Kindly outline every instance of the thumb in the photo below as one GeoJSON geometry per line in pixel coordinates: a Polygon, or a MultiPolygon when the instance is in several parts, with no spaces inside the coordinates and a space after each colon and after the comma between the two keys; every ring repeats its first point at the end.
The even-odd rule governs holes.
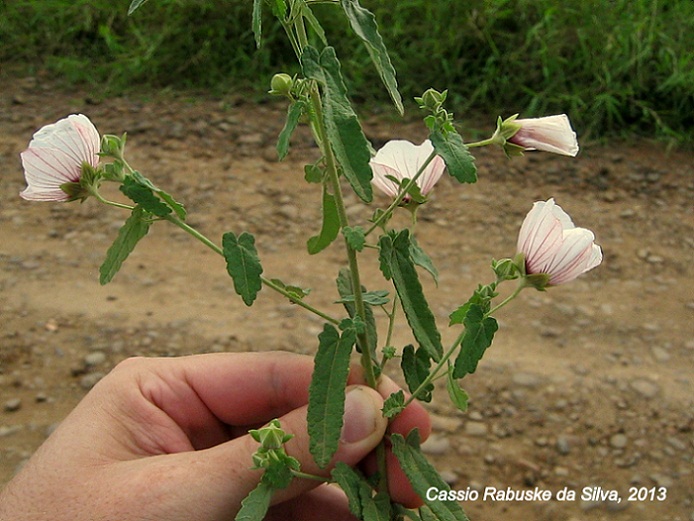
{"type": "MultiPolygon", "coordinates": [[[[285,446],[288,454],[300,462],[302,472],[328,478],[335,463],[341,462],[354,466],[375,448],[384,436],[387,426],[387,421],[381,414],[383,399],[378,392],[366,386],[356,385],[347,388],[342,431],[337,451],[327,468],[319,468],[309,450],[309,439],[307,431],[307,406],[296,409],[279,418],[282,430],[294,436],[285,446]]],[[[258,483],[262,475],[262,471],[252,469],[252,455],[260,445],[248,435],[236,439],[213,448],[198,453],[205,453],[208,464],[212,464],[217,468],[217,472],[206,473],[205,481],[215,475],[226,482],[226,486],[219,482],[200,487],[209,494],[214,493],[217,498],[208,498],[210,502],[215,502],[227,512],[236,512],[240,507],[240,503],[258,483]],[[221,478],[220,471],[226,476],[221,478]]],[[[294,479],[288,488],[277,491],[273,496],[273,504],[277,504],[297,496],[319,485],[320,481],[307,479],[294,479]]]]}

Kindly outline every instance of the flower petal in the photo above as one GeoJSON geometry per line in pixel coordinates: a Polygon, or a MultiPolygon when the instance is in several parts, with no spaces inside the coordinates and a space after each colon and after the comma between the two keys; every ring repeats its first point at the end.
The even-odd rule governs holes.
{"type": "Polygon", "coordinates": [[[549,275],[549,285],[556,285],[571,281],[583,273],[599,265],[603,259],[600,247],[594,244],[594,235],[590,230],[575,227],[571,219],[561,207],[555,204],[553,198],[545,202],[536,202],[526,217],[521,227],[517,245],[518,251],[524,254],[527,275],[542,274],[549,275]]]}
{"type": "MultiPolygon", "coordinates": [[[[385,178],[387,174],[400,180],[407,178],[412,180],[434,150],[433,146],[429,140],[425,140],[422,144],[417,145],[405,140],[391,140],[382,147],[370,161],[373,172],[373,184],[391,197],[397,196],[397,188],[392,181],[385,178]]],[[[428,165],[417,180],[417,185],[423,195],[427,194],[441,177],[445,168],[445,162],[437,155],[428,165]]]]}
{"type": "Polygon", "coordinates": [[[93,167],[97,166],[99,161],[100,137],[98,131],[86,116],[79,114],[69,116],[53,124],[46,125],[34,134],[27,150],[20,154],[28,187],[19,195],[28,200],[65,201],[71,198],[59,188],[64,183],[79,182],[82,172],[82,166],[85,162],[93,167]]]}
{"type": "Polygon", "coordinates": [[[565,114],[546,117],[514,120],[514,123],[522,126],[517,133],[507,140],[511,143],[520,146],[528,150],[540,150],[574,157],[578,154],[579,148],[575,133],[572,128],[569,119],[565,114]]]}

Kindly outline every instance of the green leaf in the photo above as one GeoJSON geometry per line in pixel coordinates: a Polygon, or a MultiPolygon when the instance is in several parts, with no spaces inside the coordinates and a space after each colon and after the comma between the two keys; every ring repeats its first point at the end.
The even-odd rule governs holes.
{"type": "Polygon", "coordinates": [[[127,15],[132,15],[135,11],[148,1],[149,0],[133,0],[130,5],[128,11],[127,15]]]}
{"type": "Polygon", "coordinates": [[[372,497],[370,490],[368,492],[362,488],[362,498],[363,520],[366,521],[391,521],[393,518],[391,514],[391,507],[390,498],[384,493],[379,493],[372,497]]]}
{"type": "Polygon", "coordinates": [[[262,521],[270,505],[273,489],[262,481],[245,497],[241,504],[241,508],[235,517],[235,521],[262,521]]]}
{"type": "MultiPolygon", "coordinates": [[[[381,306],[386,304],[390,301],[389,294],[388,290],[373,290],[375,291],[364,292],[362,295],[364,303],[373,306],[381,306]]],[[[350,302],[350,303],[355,301],[355,296],[352,294],[341,298],[337,303],[345,303],[350,302]]]]}
{"type": "MultiPolygon", "coordinates": [[[[356,318],[356,309],[354,303],[354,293],[351,276],[350,272],[348,268],[341,268],[338,274],[337,283],[338,292],[341,298],[341,302],[344,306],[351,318],[356,318]]],[[[365,309],[366,317],[363,318],[366,324],[366,335],[368,346],[372,360],[376,361],[376,350],[378,342],[378,338],[375,318],[371,306],[365,301],[365,309]]],[[[368,293],[364,287],[362,287],[363,294],[368,293]]],[[[357,350],[361,353],[361,348],[357,344],[357,350]]],[[[374,369],[378,369],[377,363],[374,369]]]]}
{"type": "Polygon", "coordinates": [[[123,183],[120,187],[120,191],[129,198],[148,212],[159,217],[164,217],[168,215],[172,212],[171,208],[159,199],[150,188],[136,181],[131,177],[126,177],[123,183]]]}
{"type": "Polygon", "coordinates": [[[274,278],[269,281],[271,282],[288,293],[289,293],[292,299],[297,301],[301,300],[305,297],[310,294],[311,290],[310,288],[302,288],[298,286],[285,284],[284,282],[276,278],[274,278]]]}
{"type": "Polygon", "coordinates": [[[410,254],[410,241],[409,230],[403,230],[393,237],[386,235],[382,236],[380,242],[380,265],[384,274],[389,273],[399,296],[409,325],[416,339],[432,359],[438,362],[441,358],[443,351],[440,334],[436,326],[435,318],[424,295],[415,266],[410,254]]]}
{"type": "Polygon", "coordinates": [[[236,293],[240,295],[247,306],[251,306],[262,286],[261,274],[263,270],[258,257],[254,238],[251,234],[244,232],[237,238],[233,232],[223,234],[222,244],[224,257],[227,264],[227,271],[233,280],[236,293]]]}
{"type": "Polygon", "coordinates": [[[405,398],[403,389],[398,391],[392,394],[384,400],[384,405],[382,409],[383,415],[386,418],[392,418],[398,415],[404,408],[405,398]]]}
{"type": "Polygon", "coordinates": [[[366,521],[388,521],[392,520],[391,511],[390,498],[384,494],[377,494],[374,496],[372,487],[364,476],[356,470],[342,462],[338,462],[332,472],[331,475],[334,480],[346,494],[350,511],[356,518],[366,521]]]}
{"type": "Polygon", "coordinates": [[[363,250],[366,241],[365,234],[365,230],[359,226],[354,227],[344,227],[342,230],[343,235],[351,248],[359,252],[363,250]]]}
{"type": "Polygon", "coordinates": [[[302,16],[304,17],[323,44],[325,46],[329,45],[326,37],[325,32],[318,20],[313,13],[313,12],[307,2],[302,2],[301,4],[302,16]]]}
{"type": "Polygon", "coordinates": [[[174,211],[180,219],[185,220],[187,213],[183,205],[179,203],[170,195],[156,186],[139,172],[135,171],[126,177],[121,186],[120,190],[133,201],[141,205],[149,212],[160,217],[164,217],[174,211]],[[165,202],[163,204],[159,198],[165,202]]]}
{"type": "Polygon", "coordinates": [[[307,243],[308,252],[312,255],[318,253],[329,246],[338,236],[340,228],[339,216],[335,197],[324,187],[323,192],[322,210],[323,214],[322,228],[319,235],[310,238],[307,243]]]}
{"type": "Polygon", "coordinates": [[[301,59],[302,68],[305,76],[318,82],[324,87],[324,110],[323,117],[330,144],[345,176],[355,192],[365,202],[371,202],[373,197],[371,181],[373,175],[369,164],[371,157],[368,141],[364,135],[357,117],[347,97],[346,90],[340,71],[340,64],[332,47],[327,47],[319,54],[315,48],[309,46],[304,49],[301,59]]]}
{"type": "Polygon", "coordinates": [[[485,317],[483,309],[477,304],[471,304],[463,322],[466,330],[461,345],[460,352],[455,362],[455,368],[452,377],[461,378],[467,374],[471,374],[475,372],[478,363],[485,351],[491,344],[495,333],[498,329],[498,323],[493,317],[485,317]]]}
{"type": "MultiPolygon", "coordinates": [[[[431,360],[426,350],[420,347],[416,352],[412,345],[406,345],[403,351],[401,362],[401,366],[408,388],[413,395],[415,392],[430,374],[431,360]]],[[[421,390],[415,398],[425,402],[431,402],[434,384],[430,382],[425,388],[421,390]]]]}
{"type": "Polygon", "coordinates": [[[487,285],[479,285],[478,287],[468,301],[453,312],[449,316],[450,321],[449,326],[463,323],[472,305],[477,305],[484,313],[488,312],[491,306],[491,300],[499,294],[496,292],[497,283],[492,283],[487,285]]]}
{"type": "MultiPolygon", "coordinates": [[[[420,187],[415,183],[407,188],[406,194],[410,196],[411,201],[420,204],[426,203],[427,199],[421,192],[420,187]]],[[[398,193],[402,192],[407,186],[410,182],[412,180],[406,177],[401,179],[391,175],[385,175],[386,179],[387,179],[393,183],[398,187],[398,193]]]]}
{"type": "Polygon", "coordinates": [[[436,470],[426,459],[421,451],[419,434],[418,429],[413,429],[405,440],[402,435],[395,433],[391,435],[392,450],[414,490],[436,516],[439,521],[468,521],[467,517],[458,503],[454,501],[441,501],[437,499],[431,500],[427,499],[427,490],[432,487],[441,490],[450,490],[450,488],[440,476],[436,470]]]}
{"type": "Polygon", "coordinates": [[[438,287],[438,271],[434,265],[432,260],[419,245],[414,235],[412,235],[410,239],[410,254],[414,263],[427,271],[433,278],[438,287]]]}
{"type": "Polygon", "coordinates": [[[469,398],[468,394],[460,387],[453,375],[453,366],[450,366],[447,375],[447,382],[446,387],[451,401],[459,410],[463,412],[467,411],[469,398]]]}
{"type": "Polygon", "coordinates": [[[257,49],[261,47],[262,33],[262,5],[264,0],[253,0],[252,21],[252,29],[254,36],[257,49]]]}
{"type": "Polygon", "coordinates": [[[100,284],[104,285],[111,281],[129,255],[133,250],[138,242],[148,233],[151,223],[148,219],[149,214],[140,206],[136,206],[129,217],[119,231],[117,238],[108,250],[104,261],[100,267],[100,284]]]}
{"type": "Polygon", "coordinates": [[[309,400],[307,417],[310,442],[309,449],[317,464],[322,468],[328,464],[337,449],[343,423],[345,391],[349,370],[350,355],[356,340],[355,329],[348,329],[340,335],[336,328],[329,324],[325,324],[323,332],[319,336],[319,346],[314,363],[314,370],[309,390],[309,400]]]}
{"type": "Polygon", "coordinates": [[[364,477],[356,470],[343,462],[337,462],[331,473],[331,476],[344,492],[348,499],[348,503],[350,511],[353,515],[360,519],[362,518],[362,506],[361,502],[360,491],[364,486],[370,488],[364,477]]]}
{"type": "Polygon", "coordinates": [[[392,64],[382,38],[379,32],[375,16],[368,10],[360,6],[358,0],[342,0],[341,4],[353,30],[364,43],[375,66],[381,78],[399,113],[404,114],[402,99],[398,90],[395,70],[392,64]]]}
{"type": "Polygon", "coordinates": [[[307,182],[312,183],[322,183],[325,177],[325,170],[316,163],[313,164],[307,165],[304,166],[304,177],[307,182]]]}
{"type": "Polygon", "coordinates": [[[279,161],[283,160],[287,156],[291,136],[298,124],[301,117],[306,110],[306,103],[300,100],[291,104],[288,109],[286,123],[279,135],[276,148],[278,153],[279,161]]]}
{"type": "Polygon", "coordinates": [[[448,173],[461,183],[474,183],[477,179],[477,172],[473,157],[464,143],[460,135],[454,131],[445,133],[440,130],[435,130],[430,133],[430,139],[437,154],[442,157],[446,165],[448,173]]]}

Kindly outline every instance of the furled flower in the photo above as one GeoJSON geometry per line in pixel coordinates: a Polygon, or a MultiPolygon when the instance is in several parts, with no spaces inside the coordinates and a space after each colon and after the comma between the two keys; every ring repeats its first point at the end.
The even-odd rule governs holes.
{"type": "Polygon", "coordinates": [[[27,150],[20,154],[28,187],[19,194],[23,199],[34,201],[68,201],[83,197],[79,189],[79,184],[83,171],[84,163],[95,169],[99,162],[100,138],[98,131],[86,116],[73,114],[53,124],[46,125],[34,134],[27,150]]]}
{"type": "MultiPolygon", "coordinates": [[[[413,179],[421,167],[434,150],[433,146],[429,140],[425,140],[420,146],[405,140],[392,140],[385,144],[369,162],[373,172],[373,184],[386,194],[392,197],[396,197],[400,188],[399,184],[390,178],[400,181],[406,178],[413,179]]],[[[426,167],[416,182],[421,194],[426,196],[440,178],[445,169],[445,164],[442,158],[437,155],[426,167]]],[[[406,203],[412,199],[409,194],[402,199],[406,203]]]]}
{"type": "Polygon", "coordinates": [[[504,122],[516,127],[517,131],[507,138],[507,143],[519,146],[525,150],[537,150],[575,157],[579,150],[576,135],[571,126],[569,119],[565,114],[529,119],[520,119],[510,118],[504,122]]]}
{"type": "Polygon", "coordinates": [[[524,255],[526,276],[544,275],[545,282],[537,287],[541,290],[544,286],[561,284],[571,281],[583,273],[599,265],[602,260],[602,252],[599,246],[594,243],[594,235],[590,230],[575,227],[570,217],[551,198],[545,202],[536,202],[526,217],[521,227],[518,240],[518,251],[524,255]]]}

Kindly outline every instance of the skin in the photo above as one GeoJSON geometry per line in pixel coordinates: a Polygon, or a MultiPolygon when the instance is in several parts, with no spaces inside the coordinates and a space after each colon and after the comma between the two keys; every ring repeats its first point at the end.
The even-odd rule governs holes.
{"type": "MultiPolygon", "coordinates": [[[[124,361],[92,389],[0,494],[0,519],[68,521],[105,520],[134,521],[210,521],[234,519],[242,500],[257,484],[262,472],[251,468],[251,455],[259,446],[246,432],[278,417],[284,430],[295,435],[286,445],[287,452],[301,462],[301,471],[326,477],[337,460],[368,470],[374,467],[373,450],[387,432],[407,433],[417,427],[425,439],[430,433],[429,415],[415,402],[389,425],[380,415],[384,397],[399,389],[392,381],[384,377],[378,392],[365,386],[359,366],[350,372],[343,431],[338,451],[327,469],[318,469],[309,453],[306,420],[309,383],[313,368],[312,357],[279,352],[275,353],[229,353],[165,359],[135,358],[124,361]]],[[[307,479],[295,479],[289,487],[275,493],[267,519],[328,520],[334,521],[351,519],[343,492],[335,487],[307,479]]],[[[392,499],[413,508],[421,504],[389,453],[389,482],[392,499]]]]}

